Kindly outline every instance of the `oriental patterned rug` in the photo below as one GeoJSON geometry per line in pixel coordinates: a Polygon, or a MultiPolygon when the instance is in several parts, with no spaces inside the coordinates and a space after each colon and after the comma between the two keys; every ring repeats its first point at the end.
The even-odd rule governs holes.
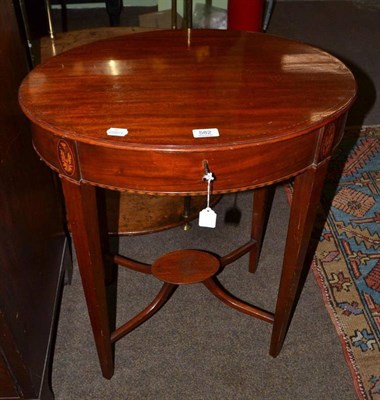
{"type": "Polygon", "coordinates": [[[349,128],[331,163],[326,184],[322,198],[322,206],[318,219],[323,225],[312,267],[316,279],[322,291],[325,303],[341,341],[344,354],[354,380],[355,389],[360,399],[380,399],[380,126],[357,129],[349,128]]]}

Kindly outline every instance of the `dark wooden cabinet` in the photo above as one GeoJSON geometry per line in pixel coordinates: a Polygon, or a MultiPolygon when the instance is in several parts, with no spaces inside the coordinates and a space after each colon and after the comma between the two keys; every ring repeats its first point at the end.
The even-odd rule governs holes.
{"type": "Polygon", "coordinates": [[[28,71],[27,57],[16,19],[14,6],[12,0],[2,0],[0,10],[0,74],[1,78],[0,93],[0,399],[20,398],[29,399],[50,399],[54,397],[48,387],[49,362],[54,334],[54,323],[59,297],[63,264],[67,261],[66,242],[59,194],[50,170],[38,159],[32,147],[30,127],[20,110],[18,103],[18,87],[28,71]]]}

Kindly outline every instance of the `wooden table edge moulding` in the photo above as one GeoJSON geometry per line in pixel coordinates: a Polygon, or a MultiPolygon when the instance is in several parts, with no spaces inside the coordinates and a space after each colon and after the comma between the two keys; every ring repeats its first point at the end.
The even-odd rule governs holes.
{"type": "Polygon", "coordinates": [[[19,94],[20,105],[32,124],[34,146],[41,159],[58,174],[61,180],[89,314],[103,376],[110,379],[114,371],[113,344],[148,319],[167,301],[178,285],[202,283],[220,300],[239,311],[273,324],[270,353],[274,358],[281,350],[301,286],[301,276],[308,267],[304,262],[331,153],[341,140],[348,111],[356,95],[355,79],[344,64],[324,51],[295,41],[259,33],[191,29],[140,33],[112,38],[75,48],[50,59],[33,70],[22,83],[19,94]],[[163,255],[151,265],[110,252],[98,197],[99,188],[136,193],[172,196],[207,195],[207,186],[203,180],[205,169],[213,172],[212,194],[220,194],[255,189],[250,240],[230,253],[219,257],[204,250],[183,249],[163,255]],[[294,177],[294,187],[280,283],[275,311],[270,312],[248,304],[226,292],[216,278],[217,271],[249,252],[249,271],[255,273],[269,211],[268,206],[274,184],[294,177]],[[163,282],[162,288],[150,304],[131,320],[115,329],[111,328],[106,296],[106,283],[112,275],[115,264],[154,276],[163,282]],[[111,127],[129,130],[125,137],[110,136],[106,133],[111,127]],[[219,135],[208,137],[212,128],[218,129],[219,135]],[[199,129],[198,134],[206,137],[194,138],[193,129],[199,129]]]}

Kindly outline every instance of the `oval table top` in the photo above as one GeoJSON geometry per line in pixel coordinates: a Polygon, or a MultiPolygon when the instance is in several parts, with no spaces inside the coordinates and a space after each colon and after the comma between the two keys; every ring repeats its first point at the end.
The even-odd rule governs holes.
{"type": "Polygon", "coordinates": [[[20,91],[20,103],[27,116],[36,124],[47,130],[77,141],[115,147],[165,148],[169,151],[237,145],[284,138],[317,128],[348,108],[355,94],[356,84],[350,71],[342,62],[322,50],[294,41],[265,34],[236,31],[206,30],[171,30],[139,33],[100,41],[67,51],[36,67],[23,82],[20,91]],[[220,137],[194,139],[192,129],[218,128],[220,137]],[[126,137],[107,137],[107,130],[112,127],[129,129],[126,137]]]}

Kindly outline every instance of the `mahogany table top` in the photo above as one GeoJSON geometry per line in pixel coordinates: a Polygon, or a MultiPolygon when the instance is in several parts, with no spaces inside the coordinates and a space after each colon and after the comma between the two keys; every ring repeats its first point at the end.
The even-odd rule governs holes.
{"type": "Polygon", "coordinates": [[[33,70],[25,79],[20,89],[19,101],[24,112],[32,122],[34,147],[44,161],[64,178],[81,183],[130,192],[165,195],[196,195],[205,193],[207,187],[202,180],[205,160],[214,174],[213,190],[214,194],[252,189],[290,178],[328,158],[342,137],[345,118],[355,96],[356,86],[353,76],[344,64],[326,52],[301,43],[260,33],[212,30],[171,30],[114,37],[75,48],[50,59],[33,70]],[[207,130],[211,128],[219,129],[219,137],[193,138],[193,129],[207,130]],[[107,136],[109,128],[126,128],[129,134],[123,137],[107,136]]]}
{"type": "Polygon", "coordinates": [[[137,147],[185,151],[201,147],[221,147],[266,141],[274,141],[317,128],[347,110],[355,95],[356,87],[352,74],[343,63],[322,50],[297,42],[264,34],[233,31],[205,30],[173,30],[156,32],[147,32],[108,39],[73,49],[52,58],[32,71],[23,83],[20,92],[20,103],[27,116],[36,124],[61,136],[81,142],[100,144],[113,147],[137,147]],[[193,139],[192,129],[218,128],[220,137],[193,139]],[[106,132],[110,127],[127,128],[129,133],[124,137],[109,137],[106,132]]]}

